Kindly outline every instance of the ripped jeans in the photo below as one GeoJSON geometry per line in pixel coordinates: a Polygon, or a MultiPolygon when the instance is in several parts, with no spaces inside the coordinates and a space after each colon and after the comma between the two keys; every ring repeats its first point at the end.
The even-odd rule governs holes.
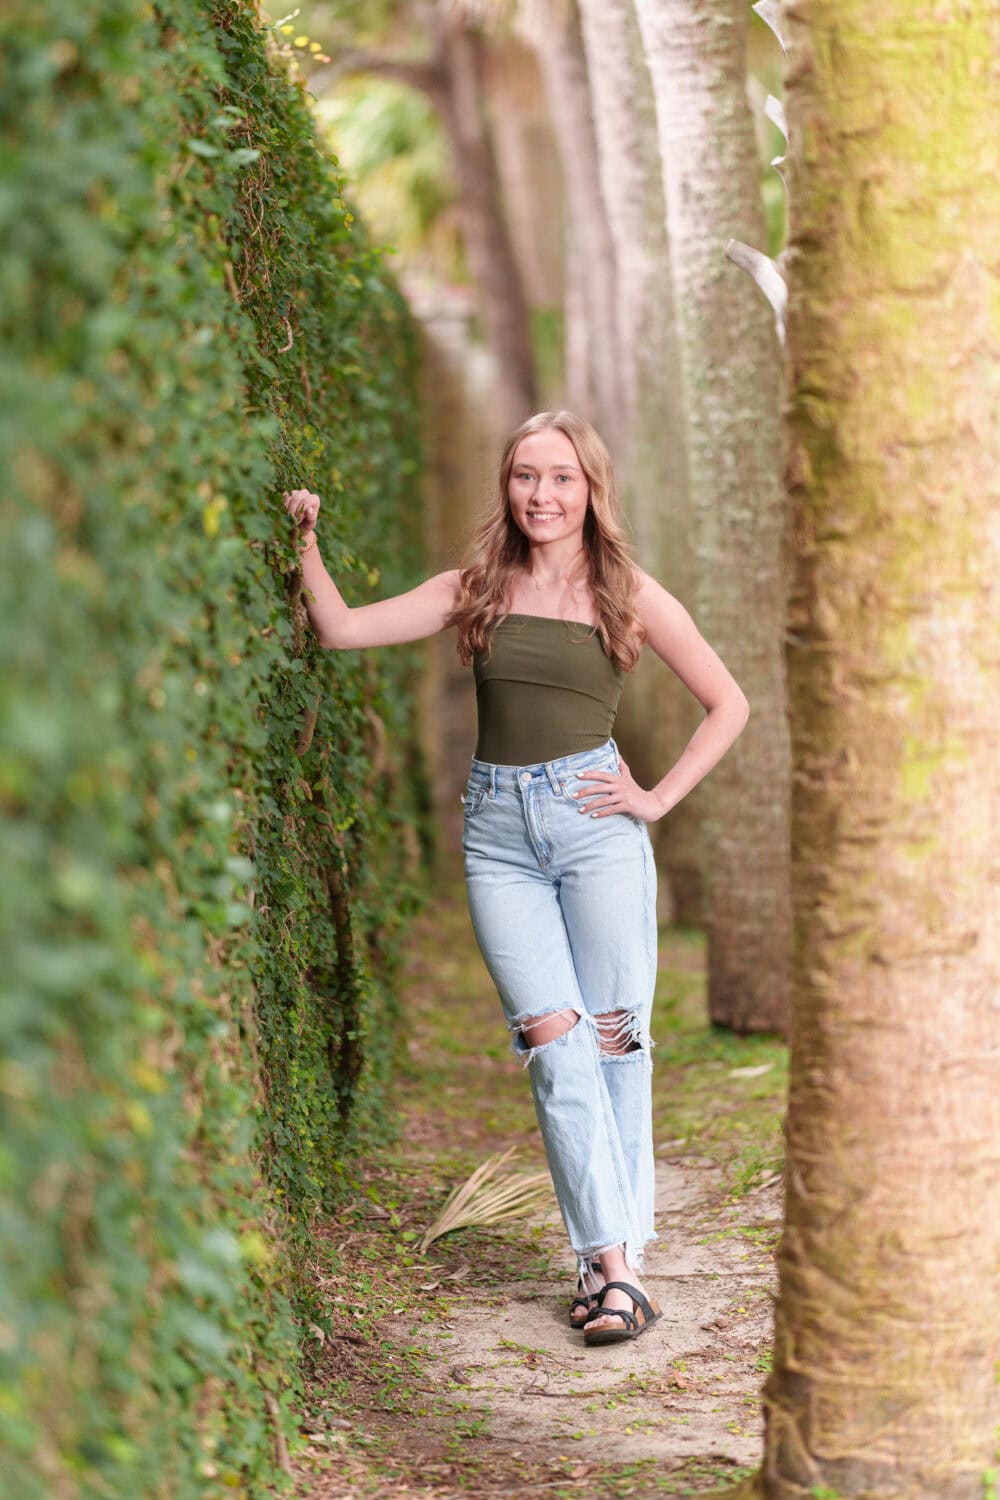
{"type": "Polygon", "coordinates": [[[654,1238],[650,1019],[657,964],[656,872],[647,823],[623,813],[594,818],[583,812],[572,791],[601,785],[575,779],[584,770],[618,771],[618,746],[610,739],[603,746],[544,763],[516,767],[473,760],[464,800],[463,852],[469,908],[477,941],[501,1000],[514,1051],[528,1068],[536,1113],[559,1206],[582,1276],[594,1254],[621,1244],[629,1267],[640,1273],[646,1243],[654,1238]],[[562,1011],[569,1029],[533,1047],[523,1034],[531,1022],[562,1011]]]}

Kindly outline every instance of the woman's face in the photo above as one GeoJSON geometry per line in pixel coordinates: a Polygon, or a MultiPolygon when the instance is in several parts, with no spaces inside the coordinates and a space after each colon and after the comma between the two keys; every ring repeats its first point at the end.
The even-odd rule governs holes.
{"type": "Polygon", "coordinates": [[[573,443],[564,433],[555,429],[545,429],[525,436],[516,448],[508,482],[508,494],[514,521],[532,545],[581,536],[589,501],[589,485],[573,443]]]}

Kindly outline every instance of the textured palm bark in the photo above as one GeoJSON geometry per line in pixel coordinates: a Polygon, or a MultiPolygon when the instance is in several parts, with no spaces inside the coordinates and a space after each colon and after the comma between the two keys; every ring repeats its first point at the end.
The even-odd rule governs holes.
{"type": "Polygon", "coordinates": [[[744,0],[635,0],[654,89],[688,419],[688,450],[698,558],[697,621],[747,694],[752,714],[743,735],[705,781],[705,861],[711,1019],[743,1031],[787,1026],[791,928],[788,880],[789,755],[783,646],[786,512],[782,483],[781,364],[771,310],[749,278],[723,256],[728,237],[759,246],[765,242],[753,121],[747,103],[745,44],[749,9],[744,0]]]}
{"type": "Polygon", "coordinates": [[[469,263],[481,291],[488,340],[497,358],[497,400],[503,415],[503,427],[508,430],[533,413],[537,401],[528,306],[506,219],[492,142],[482,103],[481,35],[461,11],[438,8],[432,15],[437,73],[441,84],[436,96],[449,139],[459,190],[459,205],[469,263]]]}
{"type": "MultiPolygon", "coordinates": [[[[561,162],[553,131],[536,52],[508,31],[491,38],[484,59],[489,121],[501,187],[505,213],[529,308],[561,313],[564,303],[565,212],[561,162]]],[[[544,393],[538,394],[541,406],[548,404],[544,393]]]]}
{"type": "Polygon", "coordinates": [[[773,1369],[767,1381],[764,1489],[770,1500],[834,1493],[869,1500],[969,1500],[995,1494],[1000,1403],[1000,926],[997,919],[1000,578],[1000,78],[997,67],[1000,8],[994,0],[931,6],[878,0],[800,0],[785,9],[790,48],[787,105],[791,139],[790,472],[796,547],[788,653],[795,777],[792,814],[795,945],[786,1206],[773,1369]]]}
{"type": "MultiPolygon", "coordinates": [[[[616,300],[624,410],[619,473],[641,563],[683,601],[693,607],[696,588],[686,442],[686,423],[654,100],[632,0],[580,0],[580,14],[594,110],[602,196],[615,250],[616,300]]],[[[679,680],[647,655],[624,697],[617,733],[632,772],[642,784],[653,784],[676,761],[702,718],[702,709],[679,680]]],[[[658,861],[668,875],[674,920],[701,922],[700,797],[691,794],[655,830],[658,861]]]]}
{"type": "Polygon", "coordinates": [[[613,453],[618,451],[623,432],[624,406],[617,321],[614,243],[602,200],[593,108],[576,0],[517,0],[518,31],[536,53],[543,78],[553,131],[562,160],[565,210],[565,298],[564,331],[566,397],[568,406],[595,424],[613,453]]]}
{"type": "MultiPolygon", "coordinates": [[[[499,428],[495,398],[493,361],[481,343],[472,341],[472,308],[463,309],[448,290],[423,281],[407,292],[421,332],[422,492],[425,552],[428,571],[444,570],[458,564],[464,540],[471,532],[481,500],[495,484],[495,456],[508,434],[499,428]]],[[[425,642],[425,669],[420,678],[421,739],[428,765],[436,855],[443,867],[461,847],[463,813],[458,793],[467,778],[470,748],[476,739],[476,710],[469,669],[458,661],[453,631],[444,631],[425,642]]]]}

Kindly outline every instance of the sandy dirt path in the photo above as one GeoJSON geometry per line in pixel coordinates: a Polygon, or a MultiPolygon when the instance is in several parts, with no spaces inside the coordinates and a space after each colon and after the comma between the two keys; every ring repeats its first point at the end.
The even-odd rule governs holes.
{"type": "Polygon", "coordinates": [[[325,1280],[333,1323],[312,1383],[316,1460],[296,1465],[299,1496],[320,1500],[366,1495],[395,1500],[483,1495],[700,1496],[752,1472],[762,1452],[761,1388],[771,1353],[774,1250],[781,1219],[781,1184],[775,1154],[785,1049],[774,1040],[721,1037],[705,1025],[701,943],[693,936],[663,935],[655,1067],[658,1241],[648,1247],[645,1285],[664,1310],[663,1320],[634,1343],[589,1350],[566,1320],[575,1264],[556,1208],[498,1228],[460,1231],[431,1244],[426,1256],[405,1255],[451,1186],[491,1153],[516,1142],[520,1171],[544,1166],[527,1080],[508,1050],[497,1001],[472,939],[460,886],[435,894],[410,937],[402,1003],[409,1026],[408,1053],[397,1088],[402,1127],[397,1145],[359,1181],[359,1201],[340,1223],[328,1226],[333,1264],[325,1280]]]}
{"type": "MultiPolygon", "coordinates": [[[[571,1292],[571,1273],[515,1285],[487,1311],[470,1299],[454,1309],[447,1321],[448,1350],[437,1359],[461,1377],[461,1400],[476,1395],[489,1411],[491,1434],[523,1455],[574,1453],[578,1462],[654,1460],[669,1468],[716,1467],[722,1472],[755,1465],[762,1448],[758,1392],[772,1333],[770,1265],[746,1254],[738,1240],[710,1237],[735,1221],[718,1211],[718,1170],[677,1160],[659,1166],[656,1210],[662,1240],[649,1248],[645,1285],[664,1311],[660,1322],[634,1343],[590,1350],[568,1325],[566,1311],[571,1292]]],[[[743,1204],[739,1222],[769,1228],[781,1217],[776,1186],[743,1204]]],[[[563,1238],[558,1219],[550,1232],[563,1238]]]]}

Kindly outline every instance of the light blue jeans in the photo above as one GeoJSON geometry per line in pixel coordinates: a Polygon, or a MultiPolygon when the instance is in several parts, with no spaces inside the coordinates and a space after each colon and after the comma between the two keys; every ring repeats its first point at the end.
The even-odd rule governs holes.
{"type": "Polygon", "coordinates": [[[471,919],[480,950],[499,994],[514,1050],[528,1067],[536,1113],[559,1206],[582,1275],[595,1254],[621,1244],[629,1267],[640,1273],[646,1243],[657,1237],[653,1227],[654,1163],[652,1146],[650,1020],[657,963],[656,872],[647,823],[622,813],[596,818],[583,812],[572,791],[600,784],[576,780],[583,770],[618,771],[618,747],[612,739],[602,746],[545,763],[516,767],[473,760],[464,800],[464,866],[471,919]],[[562,1010],[577,1013],[571,1028],[551,1041],[529,1048],[520,1030],[528,1021],[562,1010]],[[610,1034],[635,1050],[605,1051],[610,1034]]]}

